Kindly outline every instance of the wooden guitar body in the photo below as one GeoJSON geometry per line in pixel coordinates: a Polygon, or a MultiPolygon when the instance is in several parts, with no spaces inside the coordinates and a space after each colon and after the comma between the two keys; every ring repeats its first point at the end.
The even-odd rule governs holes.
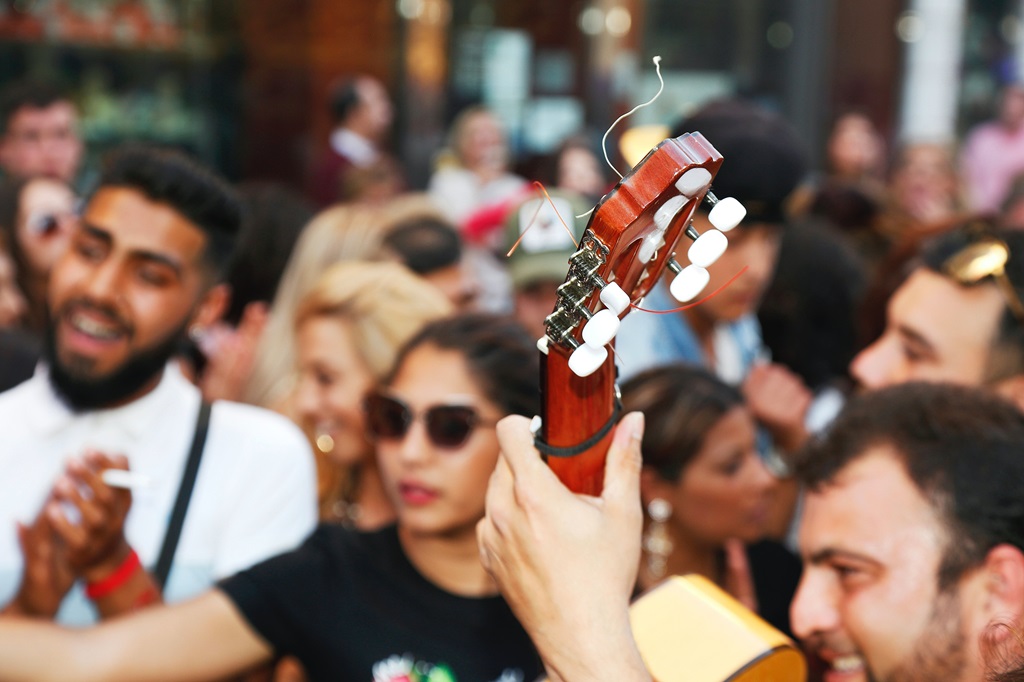
{"type": "Polygon", "coordinates": [[[630,613],[632,628],[641,654],[653,678],[659,682],[804,682],[807,672],[804,657],[789,639],[703,576],[689,575],[670,578],[651,590],[633,604],[630,613]]]}

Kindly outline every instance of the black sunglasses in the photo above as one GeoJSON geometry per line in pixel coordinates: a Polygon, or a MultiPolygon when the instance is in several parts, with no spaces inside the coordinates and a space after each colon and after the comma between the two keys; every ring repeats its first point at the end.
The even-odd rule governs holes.
{"type": "MultiPolygon", "coordinates": [[[[461,405],[435,405],[424,411],[423,417],[429,439],[437,447],[453,449],[460,447],[467,441],[473,430],[479,426],[494,426],[493,422],[485,422],[473,407],[461,405]]],[[[372,438],[380,440],[398,440],[405,437],[412,423],[417,417],[406,403],[381,393],[371,393],[365,398],[364,405],[368,432],[372,438]]]]}

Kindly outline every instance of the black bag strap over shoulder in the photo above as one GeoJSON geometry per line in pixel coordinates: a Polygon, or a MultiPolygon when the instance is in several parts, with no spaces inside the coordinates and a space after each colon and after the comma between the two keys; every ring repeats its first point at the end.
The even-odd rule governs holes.
{"type": "Polygon", "coordinates": [[[164,588],[178,543],[197,475],[208,432],[212,405],[204,400],[200,405],[194,436],[177,495],[157,562],[152,574],[154,579],[161,590],[164,588]]]}

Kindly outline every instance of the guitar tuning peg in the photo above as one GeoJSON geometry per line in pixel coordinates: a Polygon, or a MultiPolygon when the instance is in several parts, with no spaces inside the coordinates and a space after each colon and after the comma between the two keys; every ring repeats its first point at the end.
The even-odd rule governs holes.
{"type": "Polygon", "coordinates": [[[604,309],[592,315],[582,331],[582,336],[586,344],[599,347],[606,345],[614,338],[620,326],[621,322],[614,312],[608,309],[604,309]]]}
{"type": "Polygon", "coordinates": [[[710,274],[705,268],[692,264],[678,272],[670,285],[670,293],[678,301],[684,303],[691,301],[706,287],[710,279],[710,274]]]}
{"type": "Polygon", "coordinates": [[[577,348],[569,355],[568,365],[571,371],[579,377],[585,377],[594,373],[604,362],[608,355],[608,351],[602,346],[593,346],[588,343],[580,344],[577,343],[577,348]]]}
{"type": "Polygon", "coordinates": [[[699,192],[709,185],[712,179],[711,173],[705,169],[698,167],[686,171],[675,184],[676,187],[685,198],[690,199],[696,196],[699,192]]]}
{"type": "Polygon", "coordinates": [[[660,248],[665,244],[664,237],[664,232],[658,230],[645,237],[641,243],[637,252],[637,259],[642,263],[646,263],[652,260],[660,248]]]}
{"type": "Polygon", "coordinates": [[[671,222],[685,205],[688,199],[684,196],[676,195],[665,201],[660,208],[656,211],[653,219],[656,227],[659,231],[663,232],[667,230],[671,222]]]}
{"type": "Polygon", "coordinates": [[[720,231],[716,229],[710,229],[699,236],[690,247],[687,253],[690,262],[705,269],[718,260],[728,246],[728,238],[720,231]]]}
{"type": "Polygon", "coordinates": [[[629,306],[630,302],[630,297],[617,283],[611,282],[602,287],[600,294],[600,301],[617,316],[621,315],[629,306]]]}
{"type": "Polygon", "coordinates": [[[705,196],[705,200],[713,207],[707,216],[712,225],[721,231],[726,232],[734,228],[742,221],[746,214],[746,210],[738,200],[730,197],[719,200],[710,190],[705,196]]]}

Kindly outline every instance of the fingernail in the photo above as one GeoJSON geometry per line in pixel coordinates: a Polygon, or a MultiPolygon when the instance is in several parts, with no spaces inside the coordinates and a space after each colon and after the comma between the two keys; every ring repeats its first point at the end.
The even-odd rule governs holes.
{"type": "Polygon", "coordinates": [[[631,412],[623,418],[616,432],[616,444],[620,446],[628,446],[634,441],[641,441],[644,427],[644,415],[639,412],[631,412]]]}

